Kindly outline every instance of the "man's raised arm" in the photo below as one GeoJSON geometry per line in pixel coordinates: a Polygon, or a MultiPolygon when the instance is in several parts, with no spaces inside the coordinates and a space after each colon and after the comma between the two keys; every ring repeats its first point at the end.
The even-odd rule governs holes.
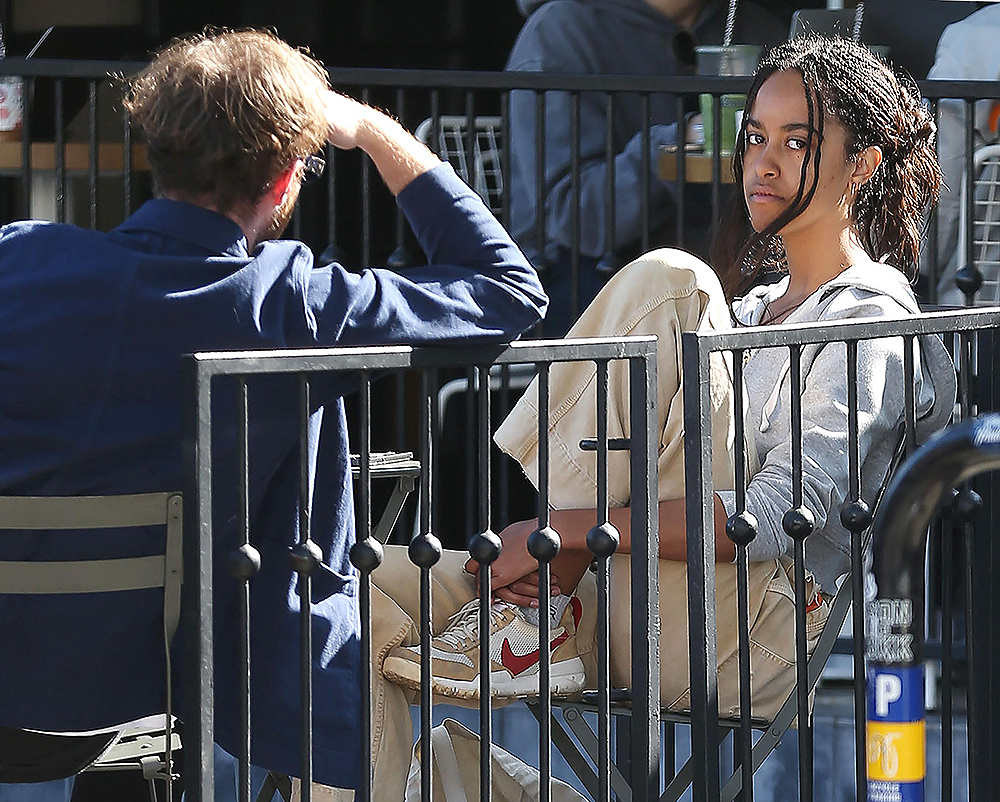
{"type": "Polygon", "coordinates": [[[360,148],[370,157],[390,191],[396,195],[415,178],[440,163],[440,159],[430,150],[416,139],[395,120],[379,110],[334,91],[329,91],[326,100],[327,120],[330,128],[329,139],[334,146],[344,149],[360,148]]]}

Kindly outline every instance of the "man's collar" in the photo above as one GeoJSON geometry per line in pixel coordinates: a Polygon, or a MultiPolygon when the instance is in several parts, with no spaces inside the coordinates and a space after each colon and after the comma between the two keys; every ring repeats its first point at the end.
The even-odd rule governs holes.
{"type": "Polygon", "coordinates": [[[159,198],[147,202],[115,229],[124,232],[147,231],[170,237],[193,245],[214,254],[244,257],[249,256],[246,236],[240,227],[231,219],[214,211],[181,201],[159,198]]]}

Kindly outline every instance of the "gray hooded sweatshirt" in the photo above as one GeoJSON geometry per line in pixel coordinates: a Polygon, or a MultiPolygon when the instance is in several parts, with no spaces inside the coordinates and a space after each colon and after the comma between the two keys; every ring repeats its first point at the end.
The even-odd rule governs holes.
{"type": "MultiPolygon", "coordinates": [[[[826,593],[835,593],[838,578],[850,570],[850,533],[841,525],[839,512],[848,492],[847,384],[846,345],[840,343],[801,349],[803,502],[815,517],[815,529],[805,542],[806,563],[826,593]]],[[[792,553],[792,540],[782,531],[781,518],[792,507],[789,349],[775,348],[751,352],[745,367],[748,440],[761,465],[748,484],[746,507],[758,520],[759,533],[748,549],[751,560],[762,560],[792,553]]],[[[862,498],[871,505],[886,475],[899,440],[904,411],[903,341],[900,337],[860,342],[858,352],[859,443],[862,475],[862,498]]],[[[851,266],[817,290],[786,318],[785,323],[834,322],[860,318],[896,318],[919,313],[917,302],[903,274],[892,267],[871,261],[851,266]]],[[[918,443],[948,424],[954,407],[956,380],[952,361],[938,336],[921,336],[915,345],[914,373],[918,443]]],[[[787,277],[777,283],[758,287],[732,305],[736,319],[744,325],[757,325],[768,303],[783,294],[788,284],[787,277]]],[[[729,516],[736,512],[735,491],[719,491],[729,516]]]]}

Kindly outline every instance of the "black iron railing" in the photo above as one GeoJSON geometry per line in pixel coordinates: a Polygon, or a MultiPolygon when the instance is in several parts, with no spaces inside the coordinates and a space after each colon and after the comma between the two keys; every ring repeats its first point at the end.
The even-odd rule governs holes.
{"type": "MultiPolygon", "coordinates": [[[[712,96],[714,128],[720,127],[720,97],[746,91],[748,78],[564,75],[427,70],[333,69],[329,70],[334,86],[390,110],[412,131],[425,119],[432,122],[428,138],[435,149],[442,150],[442,119],[464,121],[457,150],[446,154],[474,183],[483,148],[467,135],[483,117],[494,120],[496,152],[487,154],[497,178],[494,205],[502,222],[523,229],[516,232],[542,265],[549,257],[541,243],[561,242],[578,292],[582,262],[597,257],[600,270],[613,270],[632,254],[662,244],[702,249],[705,241],[695,233],[707,223],[696,214],[707,203],[713,219],[719,214],[731,177],[727,154],[718,148],[707,153],[684,146],[659,152],[650,132],[688,116],[704,93],[712,96]],[[606,110],[607,152],[570,155],[565,168],[571,179],[567,198],[571,210],[583,204],[581,171],[603,160],[606,184],[596,222],[570,214],[567,231],[553,231],[551,213],[536,203],[531,224],[524,222],[525,209],[512,208],[512,180],[521,182],[529,196],[546,197],[554,179],[541,169],[553,155],[546,152],[545,107],[557,99],[570,110],[569,118],[559,121],[567,149],[580,142],[580,103],[596,104],[606,110]],[[616,116],[624,107],[637,104],[647,128],[625,133],[642,136],[638,220],[634,243],[616,232],[623,201],[615,199],[615,158],[626,134],[615,132],[616,116]],[[528,135],[536,143],[534,181],[512,174],[511,139],[528,135]],[[512,131],[511,102],[534,94],[536,130],[512,131]],[[587,254],[580,244],[593,228],[606,229],[602,254],[587,254]],[[671,207],[664,226],[663,203],[671,207]],[[655,188],[668,187],[669,200],[655,188]]],[[[7,58],[0,62],[0,75],[24,79],[24,123],[19,137],[7,139],[0,150],[0,173],[13,181],[1,219],[19,219],[38,213],[91,227],[111,228],[151,193],[143,148],[120,105],[120,83],[111,77],[132,74],[144,65],[136,62],[74,61],[7,58]]],[[[368,164],[357,155],[330,151],[331,168],[324,186],[303,195],[291,232],[321,253],[359,267],[376,263],[404,266],[418,259],[402,220],[368,164]]],[[[961,102],[965,129],[964,163],[971,167],[976,146],[975,103],[986,98],[1000,99],[1000,81],[923,81],[919,87],[937,115],[941,99],[961,102]]],[[[977,170],[965,169],[965,227],[962,286],[973,300],[983,283],[975,243],[977,170]]],[[[923,267],[927,301],[935,301],[937,281],[945,265],[937,263],[937,227],[931,223],[923,267]]],[[[674,133],[675,144],[686,136],[674,133]]]]}
{"type": "MultiPolygon", "coordinates": [[[[406,347],[352,348],[274,352],[198,354],[189,361],[190,390],[187,423],[186,546],[187,697],[185,787],[192,799],[213,799],[212,748],[213,732],[213,612],[212,431],[228,422],[212,420],[212,379],[238,375],[243,388],[247,379],[266,374],[292,374],[300,376],[301,452],[307,454],[310,382],[332,372],[356,374],[361,402],[358,540],[350,555],[361,576],[361,654],[371,654],[370,577],[381,561],[381,545],[371,537],[371,435],[369,409],[372,374],[415,369],[420,375],[418,434],[422,506],[418,534],[410,541],[410,557],[421,569],[421,640],[422,648],[421,733],[424,793],[429,795],[431,702],[429,664],[431,572],[441,550],[428,500],[442,493],[432,481],[435,454],[443,434],[434,424],[438,369],[456,365],[473,365],[480,375],[477,420],[480,480],[476,495],[480,511],[477,533],[468,541],[471,554],[481,562],[480,587],[489,599],[489,565],[496,556],[498,541],[490,526],[491,423],[488,372],[491,365],[533,364],[544,378],[551,363],[591,360],[605,373],[609,360],[628,360],[632,430],[638,433],[627,443],[631,458],[632,528],[637,546],[632,554],[633,594],[633,685],[639,689],[660,672],[650,613],[656,607],[656,448],[655,339],[647,338],[516,343],[505,349],[414,349],[406,347]]],[[[655,799],[659,768],[658,704],[636,704],[632,722],[633,798],[655,799]]],[[[309,539],[308,516],[310,491],[307,456],[300,466],[301,485],[299,543],[289,543],[301,594],[302,633],[310,632],[309,575],[316,566],[315,544],[309,539]]],[[[309,637],[301,637],[300,656],[302,671],[302,776],[307,784],[313,775],[311,756],[311,649],[309,637]]],[[[251,545],[254,535],[245,504],[240,526],[243,543],[230,558],[230,564],[249,569],[235,571],[243,611],[248,606],[249,588],[261,560],[251,545]]],[[[243,782],[249,762],[249,706],[250,662],[246,646],[241,660],[243,727],[243,782]]],[[[480,673],[481,731],[486,757],[490,742],[491,672],[480,673]]],[[[370,690],[369,659],[362,657],[363,744],[370,761],[370,690]]],[[[597,638],[605,667],[598,677],[603,709],[607,709],[611,685],[607,670],[608,632],[597,638]]],[[[249,426],[245,392],[226,420],[235,419],[244,442],[249,426]]],[[[606,473],[608,440],[606,428],[597,434],[598,462],[606,473]]],[[[245,501],[249,471],[244,447],[242,473],[235,489],[245,501]]],[[[544,402],[538,436],[545,449],[549,441],[544,402]]],[[[608,550],[599,559],[606,608],[608,550]]],[[[548,508],[544,489],[539,504],[540,530],[544,530],[548,508]]],[[[597,408],[607,409],[607,385],[598,383],[597,408]]],[[[362,771],[361,798],[370,797],[370,769],[362,771]]],[[[548,462],[540,462],[539,486],[548,489],[548,462]]],[[[549,649],[540,647],[542,676],[548,676],[549,649]]],[[[595,501],[607,521],[607,489],[595,501]]],[[[553,552],[543,548],[542,581],[553,552]]],[[[548,733],[543,725],[540,752],[547,755],[548,733]]],[[[547,596],[543,596],[540,621],[548,621],[547,596]]],[[[483,757],[484,783],[489,787],[489,760],[483,757]]],[[[551,772],[543,759],[542,782],[548,784],[551,772]]],[[[542,642],[548,644],[547,626],[540,627],[542,642]]],[[[547,691],[541,698],[543,707],[551,704],[547,691]]],[[[489,667],[488,641],[482,649],[489,667]]],[[[488,601],[481,614],[489,621],[488,601]]]]}
{"type": "MultiPolygon", "coordinates": [[[[691,610],[706,610],[704,621],[691,620],[691,671],[701,680],[692,687],[692,734],[696,799],[720,800],[719,782],[719,714],[713,677],[716,662],[715,621],[710,600],[715,596],[715,581],[709,398],[709,353],[726,350],[732,354],[736,381],[740,381],[742,357],[750,349],[783,348],[789,353],[792,445],[792,508],[782,523],[794,542],[797,632],[803,631],[806,600],[804,596],[804,554],[811,526],[795,511],[801,507],[803,470],[801,448],[802,422],[801,395],[803,384],[797,367],[802,348],[815,343],[845,343],[845,372],[848,385],[848,451],[850,488],[841,516],[852,537],[851,590],[855,639],[854,658],[856,788],[866,788],[865,741],[865,672],[863,642],[856,634],[864,631],[863,548],[874,498],[863,498],[858,450],[858,390],[857,357],[859,343],[882,337],[903,337],[905,407],[902,419],[906,454],[915,448],[914,375],[913,343],[916,337],[932,334],[954,338],[954,358],[959,370],[959,409],[962,416],[975,414],[968,395],[974,379],[976,347],[988,351],[1000,322],[1000,309],[954,313],[935,313],[908,319],[747,328],[725,333],[684,333],[685,418],[687,474],[689,578],[691,610]]],[[[798,637],[796,700],[799,735],[799,799],[812,800],[813,750],[808,694],[811,686],[804,639],[798,637]]],[[[958,688],[950,671],[943,677],[942,704],[945,755],[951,777],[952,699],[958,688]]],[[[736,538],[741,598],[746,594],[746,543],[736,538]]],[[[953,655],[952,619],[942,623],[941,653],[948,662],[953,655]]],[[[741,708],[742,744],[752,744],[749,708],[741,708]]],[[[741,656],[741,681],[749,686],[749,660],[741,656]]],[[[964,614],[967,625],[972,623],[973,604],[970,596],[964,614]]],[[[982,765],[970,765],[970,773],[988,770],[982,765]]],[[[736,420],[743,416],[742,401],[737,404],[736,420]]],[[[971,564],[967,566],[963,582],[968,587],[971,564]]],[[[743,766],[750,762],[749,752],[743,752],[743,766]]],[[[912,526],[925,527],[927,522],[919,519],[912,526]]],[[[748,636],[745,627],[740,625],[740,638],[748,636]]]]}
{"type": "MultiPolygon", "coordinates": [[[[133,73],[142,63],[60,61],[0,59],[0,75],[24,77],[25,120],[18,141],[0,143],[0,174],[11,190],[0,203],[0,219],[9,220],[29,216],[42,190],[51,195],[52,218],[94,227],[112,227],[151,194],[141,143],[124,113],[111,102],[110,123],[100,100],[109,85],[108,75],[133,73]],[[73,181],[80,183],[81,204],[70,206],[73,181]],[[73,110],[84,125],[68,134],[73,110]],[[34,179],[42,174],[52,177],[51,187],[44,187],[34,179]]],[[[732,78],[585,76],[461,72],[331,69],[333,85],[392,111],[411,131],[429,117],[434,131],[445,115],[465,117],[467,131],[483,114],[498,117],[501,185],[510,187],[510,101],[512,92],[533,92],[542,107],[546,92],[567,94],[573,108],[583,93],[607,95],[609,126],[617,97],[633,97],[646,109],[652,96],[674,96],[674,117],[682,118],[699,93],[712,94],[717,124],[721,94],[745,91],[747,79],[732,78]]],[[[351,267],[383,262],[403,266],[417,259],[403,220],[366,162],[357,153],[331,153],[327,183],[315,194],[304,193],[291,232],[327,258],[338,258],[351,267]]],[[[905,322],[880,322],[829,327],[780,327],[698,337],[687,372],[690,416],[704,400],[697,380],[709,352],[834,340],[958,331],[962,417],[995,408],[994,369],[997,352],[991,332],[977,340],[973,330],[996,328],[994,312],[926,317],[905,322]]],[[[421,362],[408,348],[353,357],[331,354],[310,365],[328,369],[396,372],[396,378],[370,388],[379,400],[383,392],[395,410],[387,435],[374,448],[404,450],[410,418],[405,402],[406,384],[400,370],[437,364],[443,381],[452,375],[445,366],[472,365],[466,392],[466,426],[454,438],[470,445],[464,451],[465,474],[483,458],[482,409],[488,404],[490,380],[476,360],[465,362],[453,352],[421,362]]],[[[691,538],[692,606],[706,611],[706,618],[693,621],[692,676],[705,678],[691,698],[696,778],[718,776],[718,712],[712,705],[712,607],[704,602],[712,596],[711,563],[701,541],[691,538]]],[[[696,190],[695,171],[707,162],[706,184],[715,215],[725,192],[728,168],[723,153],[689,153],[685,147],[661,155],[643,147],[640,249],[656,244],[651,215],[653,181],[670,182],[675,209],[672,242],[687,245],[689,232],[684,222],[696,190]],[[670,163],[670,179],[655,178],[660,156],[670,163]]],[[[932,561],[940,572],[940,654],[942,677],[941,716],[951,722],[952,691],[961,691],[954,673],[953,616],[963,617],[950,603],[957,589],[971,593],[969,575],[980,570],[987,577],[996,575],[993,552],[970,549],[965,564],[955,565],[946,538],[937,538],[940,560],[932,561]]],[[[652,690],[641,699],[632,697],[633,794],[651,796],[652,769],[659,765],[659,701],[652,690]]],[[[197,716],[188,722],[186,746],[194,778],[189,788],[195,799],[210,792],[211,690],[200,675],[190,681],[197,716]]],[[[965,164],[972,165],[974,103],[984,98],[1000,98],[1000,82],[922,81],[920,88],[936,111],[939,99],[959,98],[966,123],[965,164]]],[[[252,354],[199,360],[204,382],[198,386],[198,404],[210,402],[208,374],[274,370],[300,372],[299,354],[271,358],[252,354]]],[[[464,494],[462,518],[478,522],[507,512],[505,473],[493,487],[493,507],[482,507],[491,487],[477,486],[464,494]]],[[[701,462],[705,452],[689,459],[691,518],[698,531],[705,531],[710,479],[701,462]]],[[[974,255],[975,170],[966,169],[966,275],[962,277],[972,301],[978,288],[974,255]]],[[[513,363],[578,357],[553,345],[551,352],[510,351],[496,360],[506,387],[513,363]]],[[[189,590],[203,616],[211,595],[211,575],[205,564],[188,568],[189,590]]],[[[964,657],[972,672],[991,677],[1000,661],[990,645],[973,662],[972,648],[964,657]]],[[[937,279],[944,266],[936,264],[936,226],[931,227],[927,264],[927,300],[933,301],[937,279]]],[[[188,506],[202,536],[211,542],[200,527],[210,520],[211,499],[195,494],[188,506]]],[[[580,285],[579,218],[568,249],[576,288],[580,285]]],[[[192,626],[201,658],[211,655],[211,628],[192,626]]],[[[969,737],[991,738],[989,722],[997,717],[988,700],[977,712],[986,724],[969,737]]],[[[811,769],[808,726],[801,725],[803,786],[811,769]]],[[[705,421],[692,416],[688,430],[689,447],[696,450],[705,421]]],[[[511,223],[511,196],[502,194],[497,211],[503,221],[511,223]]],[[[532,230],[536,240],[545,241],[547,222],[539,210],[532,230]]],[[[648,670],[656,648],[647,644],[648,653],[636,652],[640,673],[648,670]]],[[[427,519],[434,517],[432,484],[423,489],[427,519]]],[[[354,418],[366,430],[367,390],[354,418]]],[[[950,734],[944,740],[943,771],[951,772],[950,734]]],[[[719,798],[714,779],[699,783],[709,799],[719,798]]],[[[855,631],[861,631],[859,583],[855,591],[855,631]]],[[[858,783],[863,782],[863,741],[858,736],[858,783]]],[[[474,142],[465,142],[466,164],[476,163],[474,142]]],[[[655,593],[647,575],[632,591],[655,593]]],[[[987,778],[991,763],[986,758],[972,768],[987,778]]],[[[996,592],[986,583],[981,604],[991,604],[996,592]]],[[[990,521],[994,520],[992,494],[983,492],[990,521]]],[[[198,470],[206,470],[207,451],[197,450],[198,470]]],[[[745,745],[755,721],[740,723],[745,745]]],[[[608,193],[607,221],[615,221],[614,203],[608,193]]],[[[977,745],[983,755],[996,755],[994,744],[977,745]]],[[[574,180],[570,196],[579,204],[579,177],[574,180]]],[[[648,615],[648,596],[637,604],[638,614],[648,615]]],[[[432,531],[426,520],[417,524],[418,535],[432,531]]],[[[571,114],[569,133],[572,142],[578,139],[571,114]]],[[[420,481],[431,483],[437,475],[431,469],[420,481]]],[[[535,182],[539,196],[545,188],[540,173],[535,182]]],[[[972,524],[962,522],[953,528],[972,532],[972,524]]],[[[809,721],[799,700],[799,722],[809,721]]],[[[361,459],[362,487],[369,469],[361,459]]],[[[193,422],[209,425],[198,413],[193,422]]],[[[861,678],[856,656],[855,683],[861,678]]],[[[614,154],[609,150],[604,159],[612,164],[614,154]]],[[[501,394],[501,407],[511,399],[501,394]]],[[[570,172],[580,169],[577,158],[570,172]]],[[[640,134],[650,143],[648,130],[640,134]]]]}

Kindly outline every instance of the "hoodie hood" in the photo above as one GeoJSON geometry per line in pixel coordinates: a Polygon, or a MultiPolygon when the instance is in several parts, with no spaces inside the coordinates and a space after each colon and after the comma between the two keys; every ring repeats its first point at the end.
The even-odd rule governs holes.
{"type": "MultiPolygon", "coordinates": [[[[920,313],[919,305],[905,276],[898,270],[883,263],[867,261],[849,267],[820,287],[785,319],[784,323],[829,322],[868,318],[897,318],[920,313]]],[[[923,440],[950,422],[957,390],[954,365],[940,338],[935,335],[926,335],[918,338],[921,391],[917,395],[918,439],[923,440]]],[[[770,302],[781,296],[788,289],[788,276],[776,283],[753,288],[748,294],[733,304],[734,318],[744,325],[758,325],[770,302]]],[[[762,410],[759,431],[766,432],[770,426],[770,419],[779,401],[781,387],[790,369],[790,361],[786,355],[774,386],[762,410]]],[[[806,372],[823,346],[810,346],[802,350],[803,368],[806,372]]]]}

